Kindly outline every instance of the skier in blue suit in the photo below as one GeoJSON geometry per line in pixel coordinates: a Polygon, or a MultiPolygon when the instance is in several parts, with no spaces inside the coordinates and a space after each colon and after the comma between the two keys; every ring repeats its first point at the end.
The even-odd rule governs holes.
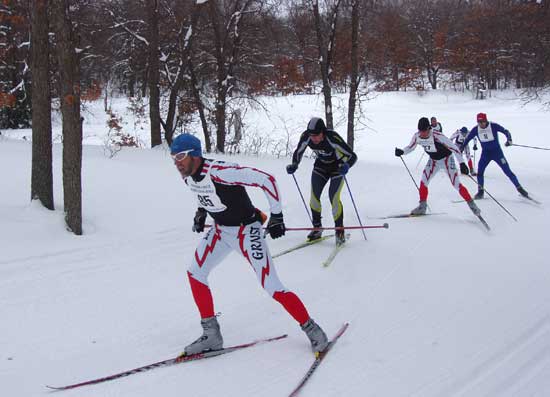
{"type": "Polygon", "coordinates": [[[512,137],[509,131],[497,123],[489,122],[485,113],[478,113],[477,118],[478,125],[473,127],[461,146],[461,150],[468,145],[468,142],[474,138],[477,137],[481,144],[482,148],[481,157],[478,164],[478,172],[477,176],[478,186],[478,191],[474,198],[479,199],[483,198],[484,194],[484,172],[490,161],[495,161],[511,181],[522,196],[528,197],[528,193],[520,184],[516,176],[512,171],[505,157],[499,142],[497,132],[504,134],[507,139],[505,146],[512,146],[512,137]]]}

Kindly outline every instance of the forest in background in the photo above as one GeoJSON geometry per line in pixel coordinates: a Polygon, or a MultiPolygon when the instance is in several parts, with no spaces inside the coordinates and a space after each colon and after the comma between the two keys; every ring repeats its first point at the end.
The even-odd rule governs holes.
{"type": "MultiPolygon", "coordinates": [[[[351,46],[357,45],[357,74],[361,83],[377,90],[420,90],[444,88],[463,90],[522,88],[533,89],[546,87],[550,81],[550,11],[548,1],[540,1],[374,0],[356,1],[334,0],[317,1],[237,0],[216,1],[172,0],[76,0],[68,2],[70,17],[75,32],[74,43],[80,65],[80,93],[83,100],[116,94],[159,101],[159,114],[162,131],[170,138],[174,131],[190,118],[201,117],[204,128],[224,134],[228,120],[243,103],[259,95],[280,95],[319,92],[325,81],[333,91],[347,92],[352,71],[351,46]],[[358,14],[357,36],[352,39],[352,22],[353,10],[358,14]],[[151,81],[157,82],[158,93],[150,92],[151,81]],[[326,76],[322,75],[321,61],[327,62],[326,76]]],[[[30,0],[3,0],[0,4],[0,128],[22,128],[31,126],[31,97],[30,0]]],[[[57,98],[57,59],[50,54],[51,97],[57,98]]],[[[50,34],[50,45],[55,48],[56,35],[50,34]]],[[[219,150],[223,151],[223,143],[218,136],[219,150]]]]}

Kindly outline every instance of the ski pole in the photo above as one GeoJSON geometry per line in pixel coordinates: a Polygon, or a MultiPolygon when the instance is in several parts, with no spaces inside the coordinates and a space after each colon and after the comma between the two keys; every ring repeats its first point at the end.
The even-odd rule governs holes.
{"type": "Polygon", "coordinates": [[[415,167],[415,170],[417,170],[419,165],[420,165],[420,163],[422,160],[425,153],[426,152],[422,152],[422,154],[417,163],[415,167]]]}
{"type": "Polygon", "coordinates": [[[360,230],[369,229],[376,229],[380,228],[389,229],[389,223],[385,223],[381,225],[370,225],[362,226],[364,225],[356,226],[352,226],[330,227],[303,227],[293,228],[291,227],[284,230],[288,231],[299,231],[322,230],[353,230],[362,229],[360,230]]]}
{"type": "Polygon", "coordinates": [[[298,183],[296,178],[294,174],[292,174],[292,176],[293,178],[300,195],[302,201],[304,205],[304,207],[309,218],[311,223],[313,224],[312,218],[310,213],[308,209],[304,198],[298,183]]]}
{"type": "Polygon", "coordinates": [[[403,156],[399,156],[399,157],[403,163],[408,173],[417,189],[418,191],[419,189],[419,187],[416,182],[410,171],[403,158],[401,157],[403,156]]]}
{"type": "MultiPolygon", "coordinates": [[[[403,163],[408,173],[417,189],[419,192],[419,187],[416,182],[410,171],[403,158],[401,157],[403,156],[399,156],[399,157],[403,163]]],[[[431,211],[431,209],[429,205],[426,206],[430,209],[430,213],[431,211]]]]}
{"type": "MultiPolygon", "coordinates": [[[[483,187],[483,189],[485,192],[486,193],[509,215],[517,222],[518,220],[497,200],[486,190],[483,187]]],[[[478,187],[478,189],[482,187],[478,184],[478,183],[472,176],[468,174],[468,176],[471,180],[475,182],[478,187]]]]}
{"type": "Polygon", "coordinates": [[[546,148],[534,146],[529,146],[527,145],[515,144],[513,142],[511,146],[515,146],[529,148],[543,150],[550,150],[550,148],[546,148]]]}
{"type": "MultiPolygon", "coordinates": [[[[370,225],[350,226],[328,227],[285,227],[285,231],[302,231],[323,230],[346,230],[369,229],[381,229],[379,228],[389,229],[389,223],[384,223],[381,225],[370,225]]],[[[215,225],[209,224],[205,224],[204,228],[210,228],[215,225]]],[[[268,229],[265,226],[264,229],[268,229]]]]}
{"type": "MultiPolygon", "coordinates": [[[[354,198],[353,196],[346,177],[345,174],[343,177],[346,185],[355,210],[356,215],[359,223],[361,227],[363,226],[359,215],[357,207],[355,203],[354,198]]],[[[365,242],[367,239],[364,229],[362,228],[361,230],[364,237],[365,242]]]]}
{"type": "MultiPolygon", "coordinates": [[[[473,161],[474,171],[476,168],[476,154],[477,150],[473,150],[474,154],[473,157],[473,161]]],[[[474,145],[476,144],[474,141],[474,145]]]]}

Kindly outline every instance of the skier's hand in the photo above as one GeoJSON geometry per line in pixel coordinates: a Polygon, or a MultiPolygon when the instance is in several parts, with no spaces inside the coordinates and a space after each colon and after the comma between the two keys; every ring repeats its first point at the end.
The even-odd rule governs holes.
{"type": "Polygon", "coordinates": [[[286,166],[286,170],[288,174],[292,174],[297,170],[298,166],[298,164],[296,163],[292,163],[286,166]]]}
{"type": "Polygon", "coordinates": [[[342,176],[346,175],[350,168],[349,164],[345,162],[339,165],[339,172],[342,176]]]}
{"type": "Polygon", "coordinates": [[[283,218],[282,212],[278,214],[273,214],[272,212],[267,226],[267,231],[273,239],[275,239],[283,236],[286,230],[283,218]]]}
{"type": "Polygon", "coordinates": [[[462,174],[467,175],[469,174],[469,169],[465,162],[461,163],[460,164],[460,170],[462,174]]]}
{"type": "Polygon", "coordinates": [[[511,139],[510,139],[506,141],[505,144],[506,147],[512,146],[513,143],[511,139]]]}
{"type": "Polygon", "coordinates": [[[198,208],[195,215],[192,230],[194,232],[200,233],[204,231],[205,223],[207,215],[207,211],[206,210],[202,208],[198,208]]]}
{"type": "Polygon", "coordinates": [[[477,145],[478,144],[474,143],[473,148],[474,151],[477,151],[478,149],[477,145]]]}
{"type": "Polygon", "coordinates": [[[403,155],[404,153],[404,151],[403,150],[399,148],[395,148],[395,156],[399,157],[403,155]]]}

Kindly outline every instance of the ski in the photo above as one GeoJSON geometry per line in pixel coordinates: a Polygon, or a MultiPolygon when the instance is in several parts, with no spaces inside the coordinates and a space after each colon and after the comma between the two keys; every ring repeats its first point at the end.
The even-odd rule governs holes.
{"type": "Polygon", "coordinates": [[[350,238],[350,234],[346,234],[345,238],[345,242],[344,242],[340,244],[336,244],[327,258],[322,264],[323,267],[327,267],[332,263],[336,256],[342,249],[350,238]]]}
{"type": "MultiPolygon", "coordinates": [[[[535,199],[530,196],[525,197],[520,195],[519,197],[530,201],[536,204],[541,205],[543,204],[539,201],[535,199]]],[[[466,202],[465,200],[452,200],[452,203],[461,203],[466,202]]],[[[475,201],[486,200],[485,196],[484,198],[474,199],[475,201]]]]}
{"type": "Polygon", "coordinates": [[[213,357],[233,352],[242,349],[265,343],[279,340],[288,337],[284,334],[276,337],[260,339],[252,342],[216,350],[199,353],[187,356],[181,355],[177,357],[161,361],[111,375],[91,380],[64,386],[45,386],[50,389],[57,390],[66,390],[105,382],[139,373],[148,371],[157,368],[170,366],[186,362],[194,361],[213,357]]]}
{"type": "Polygon", "coordinates": [[[411,213],[403,214],[397,214],[386,216],[378,219],[382,219],[401,218],[413,218],[426,216],[437,215],[442,215],[447,214],[444,212],[439,212],[435,213],[428,213],[419,215],[409,214],[411,213]]]}
{"type": "Polygon", "coordinates": [[[325,350],[317,354],[314,361],[308,370],[294,390],[290,393],[289,397],[293,397],[297,395],[319,366],[329,352],[348,327],[350,323],[344,323],[337,333],[332,339],[325,350]]]}
{"type": "Polygon", "coordinates": [[[294,251],[303,248],[307,247],[325,240],[331,237],[334,237],[334,233],[329,235],[325,235],[320,238],[315,240],[307,241],[301,243],[293,247],[287,249],[272,256],[272,258],[276,258],[294,251]]]}
{"type": "Polygon", "coordinates": [[[491,231],[491,229],[487,222],[485,220],[481,215],[476,215],[486,229],[487,231],[491,231]]]}
{"type": "Polygon", "coordinates": [[[530,196],[524,197],[526,196],[519,196],[522,198],[529,200],[534,203],[539,205],[543,205],[541,204],[543,203],[535,199],[530,196]]]}

